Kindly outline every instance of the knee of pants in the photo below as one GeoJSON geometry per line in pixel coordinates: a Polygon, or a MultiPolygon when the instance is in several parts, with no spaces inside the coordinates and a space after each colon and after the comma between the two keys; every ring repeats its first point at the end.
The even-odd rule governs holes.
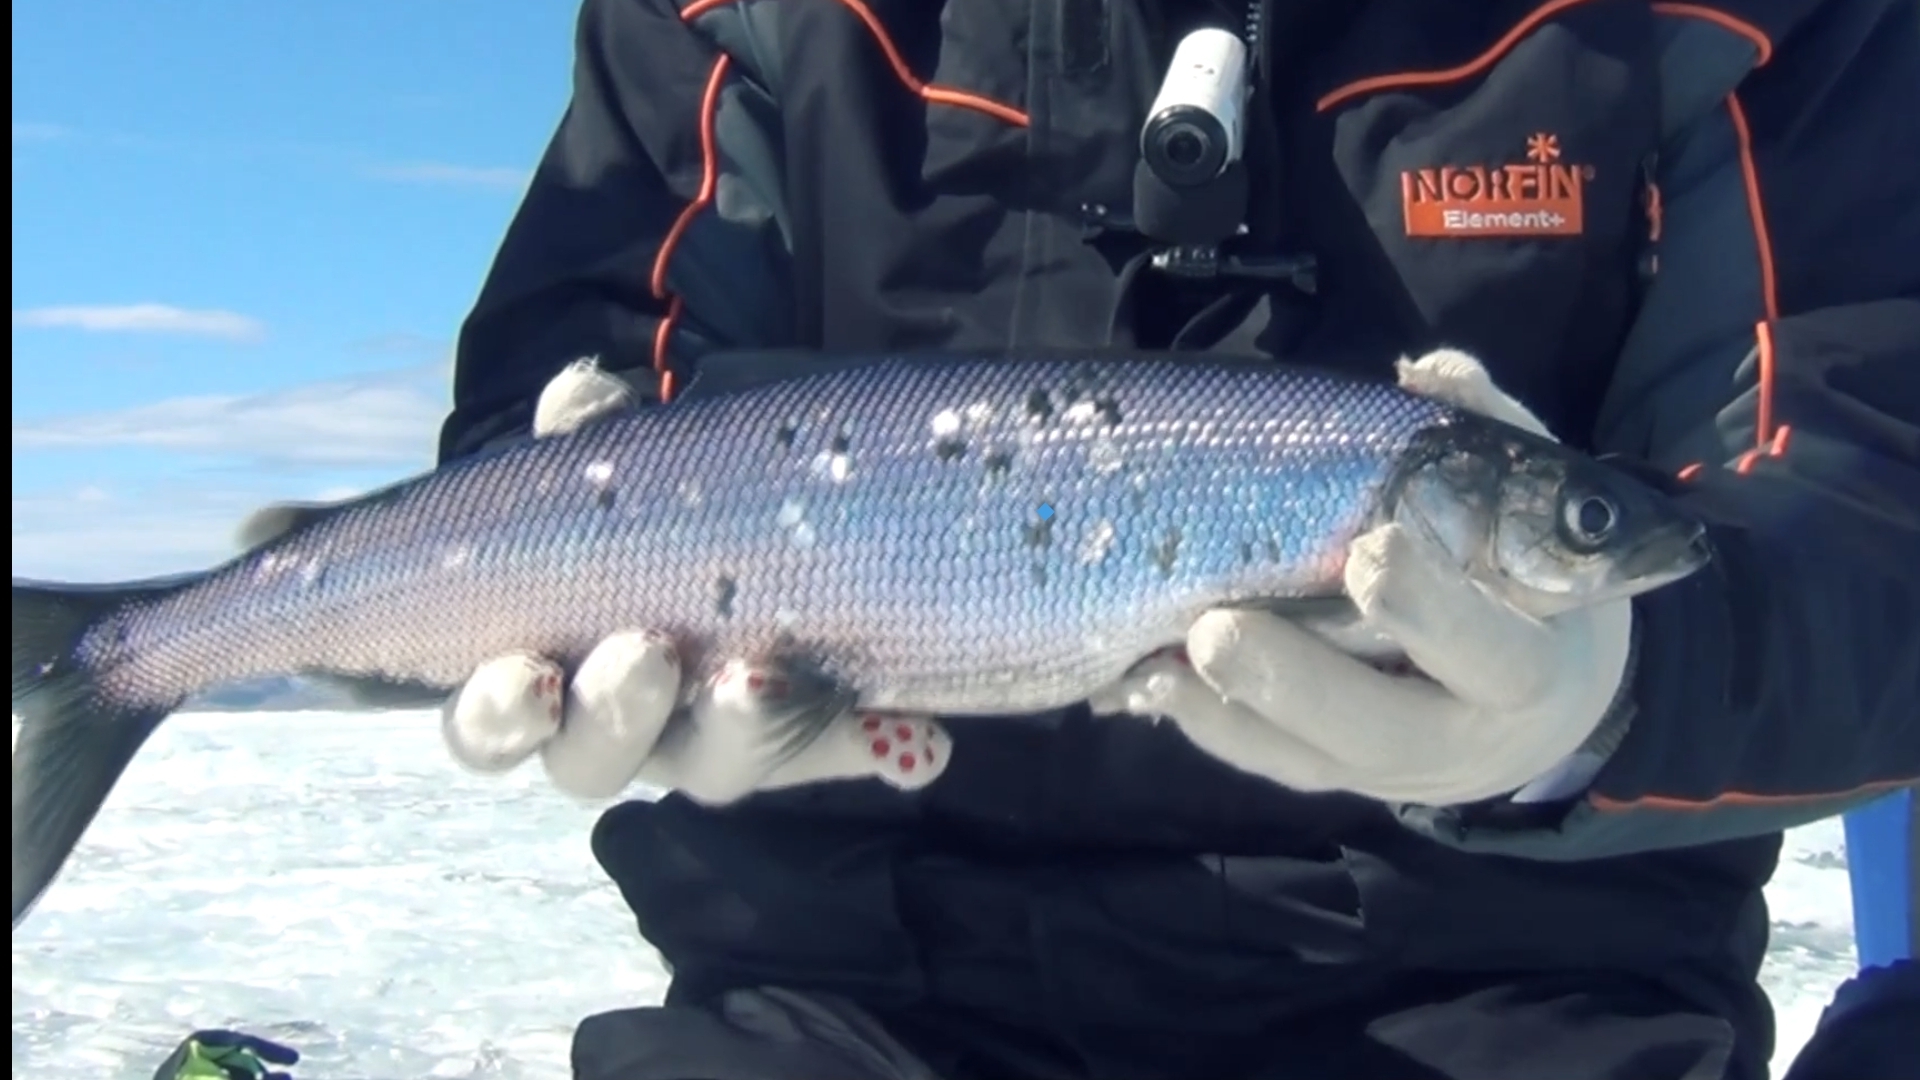
{"type": "Polygon", "coordinates": [[[576,1029],[571,1062],[576,1080],[818,1080],[938,1080],[928,1066],[898,1042],[871,1015],[844,999],[769,987],[727,993],[713,1007],[667,1006],[622,1010],[590,1016],[576,1029]]]}

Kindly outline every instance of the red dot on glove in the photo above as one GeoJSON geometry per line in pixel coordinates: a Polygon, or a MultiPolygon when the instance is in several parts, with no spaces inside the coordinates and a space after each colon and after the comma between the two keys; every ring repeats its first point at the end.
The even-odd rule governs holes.
{"type": "Polygon", "coordinates": [[[912,772],[916,768],[917,762],[915,755],[910,752],[906,752],[899,755],[898,762],[898,766],[903,773],[912,772]]]}
{"type": "Polygon", "coordinates": [[[870,749],[874,759],[885,759],[891,752],[891,743],[885,739],[879,739],[872,742],[870,749]]]}

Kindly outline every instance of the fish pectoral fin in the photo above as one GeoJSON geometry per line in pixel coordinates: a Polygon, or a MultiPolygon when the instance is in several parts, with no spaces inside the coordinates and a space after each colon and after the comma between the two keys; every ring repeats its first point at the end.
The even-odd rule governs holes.
{"type": "Polygon", "coordinates": [[[815,740],[833,721],[854,707],[858,695],[804,661],[774,658],[735,666],[735,672],[745,677],[724,678],[711,693],[713,706],[726,711],[732,724],[753,744],[751,754],[769,770],[789,762],[815,740]]]}
{"type": "Polygon", "coordinates": [[[439,706],[451,695],[451,689],[428,684],[379,676],[326,672],[306,672],[297,677],[330,691],[343,695],[351,707],[370,710],[418,709],[439,706]]]}
{"type": "Polygon", "coordinates": [[[240,525],[236,534],[236,542],[242,551],[253,551],[294,531],[324,519],[356,502],[358,498],[334,502],[284,502],[267,505],[251,513],[240,525]]]}
{"type": "Polygon", "coordinates": [[[833,721],[853,708],[856,702],[856,694],[832,681],[812,672],[799,672],[789,665],[789,675],[793,688],[784,700],[766,705],[763,710],[767,723],[766,737],[770,760],[775,767],[788,763],[814,741],[833,721]]]}

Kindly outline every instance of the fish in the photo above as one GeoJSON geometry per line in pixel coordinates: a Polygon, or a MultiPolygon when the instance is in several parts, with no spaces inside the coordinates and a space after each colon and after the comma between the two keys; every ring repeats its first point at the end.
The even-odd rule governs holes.
{"type": "Polygon", "coordinates": [[[527,650],[574,665],[607,633],[644,628],[672,636],[691,692],[726,659],[759,658],[808,675],[859,708],[951,716],[1031,714],[1077,703],[1183,636],[1198,614],[1224,606],[1270,607],[1339,633],[1345,550],[1361,531],[1394,520],[1422,530],[1474,581],[1539,618],[1665,586],[1706,564],[1700,526],[1652,484],[1542,437],[1372,378],[1263,360],[1200,355],[1048,355],[852,356],[770,381],[732,387],[719,367],[670,404],[625,412],[561,435],[494,448],[341,503],[270,506],[242,527],[244,552],[208,572],[102,586],[13,580],[13,909],[15,925],[53,880],[123,771],[159,723],[199,693],[241,680],[296,675],[352,688],[364,707],[439,703],[489,657],[527,650]]]}

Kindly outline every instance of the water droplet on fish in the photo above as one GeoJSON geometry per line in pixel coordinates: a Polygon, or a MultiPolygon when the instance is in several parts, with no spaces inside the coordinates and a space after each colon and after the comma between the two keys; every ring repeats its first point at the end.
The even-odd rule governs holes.
{"type": "Polygon", "coordinates": [[[603,486],[611,480],[614,470],[613,464],[609,461],[602,460],[592,462],[584,467],[584,476],[588,483],[597,486],[603,486]]]}
{"type": "Polygon", "coordinates": [[[780,608],[775,611],[774,618],[776,626],[782,629],[790,629],[797,623],[798,614],[795,610],[787,608],[780,608]]]}
{"type": "Polygon", "coordinates": [[[1098,438],[1090,444],[1087,453],[1089,467],[1098,475],[1110,475],[1124,466],[1124,455],[1118,444],[1108,438],[1098,438]]]}
{"type": "Polygon", "coordinates": [[[939,437],[946,437],[956,434],[962,426],[962,420],[960,415],[956,410],[948,409],[938,413],[932,418],[931,427],[933,434],[939,437]]]}
{"type": "Polygon", "coordinates": [[[462,544],[449,548],[443,555],[441,561],[441,568],[447,570],[455,570],[464,566],[472,559],[472,545],[462,544]]]}
{"type": "Polygon", "coordinates": [[[1112,522],[1108,520],[1102,520],[1093,524],[1083,539],[1078,552],[1080,560],[1083,564],[1094,564],[1103,561],[1111,549],[1117,532],[1112,522]]]}
{"type": "Polygon", "coordinates": [[[802,548],[809,548],[816,542],[817,534],[813,527],[805,522],[802,522],[793,527],[791,538],[795,546],[802,548]]]}
{"type": "Polygon", "coordinates": [[[815,477],[835,483],[844,483],[851,474],[851,457],[844,452],[834,451],[820,453],[812,460],[812,472],[815,477]]]}
{"type": "Polygon", "coordinates": [[[687,507],[698,507],[703,503],[704,499],[703,489],[699,481],[690,479],[681,482],[678,488],[678,496],[687,507]]]}
{"type": "Polygon", "coordinates": [[[791,528],[803,522],[805,512],[804,503],[791,498],[784,501],[777,515],[776,521],[782,528],[791,528]]]}

